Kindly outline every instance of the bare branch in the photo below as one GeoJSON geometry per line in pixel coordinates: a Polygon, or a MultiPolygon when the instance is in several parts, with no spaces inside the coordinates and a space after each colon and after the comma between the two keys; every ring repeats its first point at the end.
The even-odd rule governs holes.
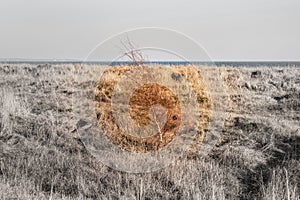
{"type": "Polygon", "coordinates": [[[127,37],[127,42],[121,41],[121,43],[125,51],[124,56],[125,56],[132,62],[134,66],[138,66],[143,67],[145,66],[145,59],[140,49],[138,49],[134,43],[130,40],[128,36],[127,37]]]}

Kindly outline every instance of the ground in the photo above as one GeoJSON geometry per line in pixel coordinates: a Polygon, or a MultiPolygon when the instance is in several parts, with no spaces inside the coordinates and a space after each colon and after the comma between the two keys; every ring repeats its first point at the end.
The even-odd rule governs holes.
{"type": "MultiPolygon", "coordinates": [[[[128,173],[115,170],[102,164],[87,150],[80,138],[78,130],[89,126],[84,119],[91,116],[77,116],[76,105],[89,105],[88,100],[76,98],[82,94],[93,97],[94,88],[90,86],[97,85],[103,69],[93,65],[79,65],[65,64],[61,65],[41,64],[0,64],[0,199],[299,199],[300,167],[300,67],[198,67],[200,75],[204,70],[208,74],[217,73],[221,78],[226,97],[226,108],[220,115],[226,116],[219,140],[204,158],[195,153],[184,155],[168,167],[151,173],[128,173]]],[[[212,85],[209,85],[208,89],[219,89],[212,85]]]]}

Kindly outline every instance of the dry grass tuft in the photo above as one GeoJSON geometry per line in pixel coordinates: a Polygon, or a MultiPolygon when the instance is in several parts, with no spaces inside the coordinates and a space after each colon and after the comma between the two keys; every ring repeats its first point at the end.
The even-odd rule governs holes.
{"type": "Polygon", "coordinates": [[[11,88],[0,88],[0,131],[1,129],[0,135],[7,134],[11,134],[15,123],[16,117],[21,116],[25,116],[29,114],[30,112],[28,108],[28,104],[26,100],[27,99],[21,99],[16,96],[11,88]]]}
{"type": "MultiPolygon", "coordinates": [[[[173,92],[167,88],[156,83],[151,84],[147,84],[135,90],[131,95],[129,104],[130,108],[129,112],[132,119],[134,119],[137,126],[144,126],[149,124],[151,120],[150,119],[149,112],[152,107],[158,104],[165,108],[167,112],[165,125],[161,128],[157,121],[158,129],[157,133],[151,136],[141,137],[130,135],[123,131],[115,124],[112,112],[112,97],[115,86],[122,76],[127,72],[131,70],[135,70],[135,66],[117,66],[108,69],[104,72],[97,86],[95,93],[95,98],[97,102],[96,111],[99,123],[106,132],[107,136],[117,145],[128,151],[143,152],[158,150],[168,144],[174,138],[179,127],[180,126],[181,118],[180,102],[173,92]]],[[[170,68],[175,71],[173,79],[179,79],[183,77],[189,81],[190,85],[196,93],[199,106],[199,110],[201,114],[198,133],[195,142],[199,145],[204,135],[204,130],[208,125],[211,103],[210,98],[207,93],[205,84],[202,79],[201,75],[191,66],[171,66],[170,68]]]]}
{"type": "Polygon", "coordinates": [[[287,200],[296,200],[300,199],[299,190],[299,182],[300,180],[295,179],[294,174],[299,172],[300,164],[295,161],[291,162],[290,162],[288,166],[284,166],[278,167],[272,170],[270,179],[267,185],[262,187],[263,199],[266,200],[272,200],[276,199],[287,200]]]}

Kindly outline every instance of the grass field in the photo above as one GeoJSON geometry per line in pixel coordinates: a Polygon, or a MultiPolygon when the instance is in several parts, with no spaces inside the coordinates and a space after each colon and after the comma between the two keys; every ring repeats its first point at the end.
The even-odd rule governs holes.
{"type": "MultiPolygon", "coordinates": [[[[97,160],[86,148],[80,138],[78,130],[88,128],[89,123],[80,123],[74,105],[80,104],[86,109],[95,109],[89,105],[104,69],[98,66],[58,65],[0,64],[0,199],[216,199],[241,199],[294,200],[299,199],[300,167],[300,68],[294,67],[209,67],[196,67],[199,73],[211,74],[216,73],[221,77],[228,100],[225,111],[219,114],[227,117],[218,142],[204,159],[195,152],[186,154],[166,168],[150,173],[128,173],[115,170],[106,166],[97,160]],[[91,97],[91,99],[77,99],[80,93],[91,97]]],[[[212,85],[206,85],[207,91],[219,89],[212,85]]],[[[81,115],[82,118],[97,117],[81,115]]],[[[140,120],[141,124],[148,122],[140,120]]]]}

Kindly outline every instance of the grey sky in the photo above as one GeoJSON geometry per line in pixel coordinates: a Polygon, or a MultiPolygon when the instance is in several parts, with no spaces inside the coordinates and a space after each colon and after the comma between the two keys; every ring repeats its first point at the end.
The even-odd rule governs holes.
{"type": "MultiPolygon", "coordinates": [[[[114,34],[129,29],[146,26],[170,28],[187,34],[204,46],[213,60],[300,60],[300,0],[206,0],[202,1],[180,0],[153,0],[149,1],[135,0],[116,1],[112,0],[0,0],[0,58],[52,59],[82,59],[86,57],[89,51],[102,41],[114,34]]],[[[190,49],[191,53],[195,49],[190,49]]]]}

